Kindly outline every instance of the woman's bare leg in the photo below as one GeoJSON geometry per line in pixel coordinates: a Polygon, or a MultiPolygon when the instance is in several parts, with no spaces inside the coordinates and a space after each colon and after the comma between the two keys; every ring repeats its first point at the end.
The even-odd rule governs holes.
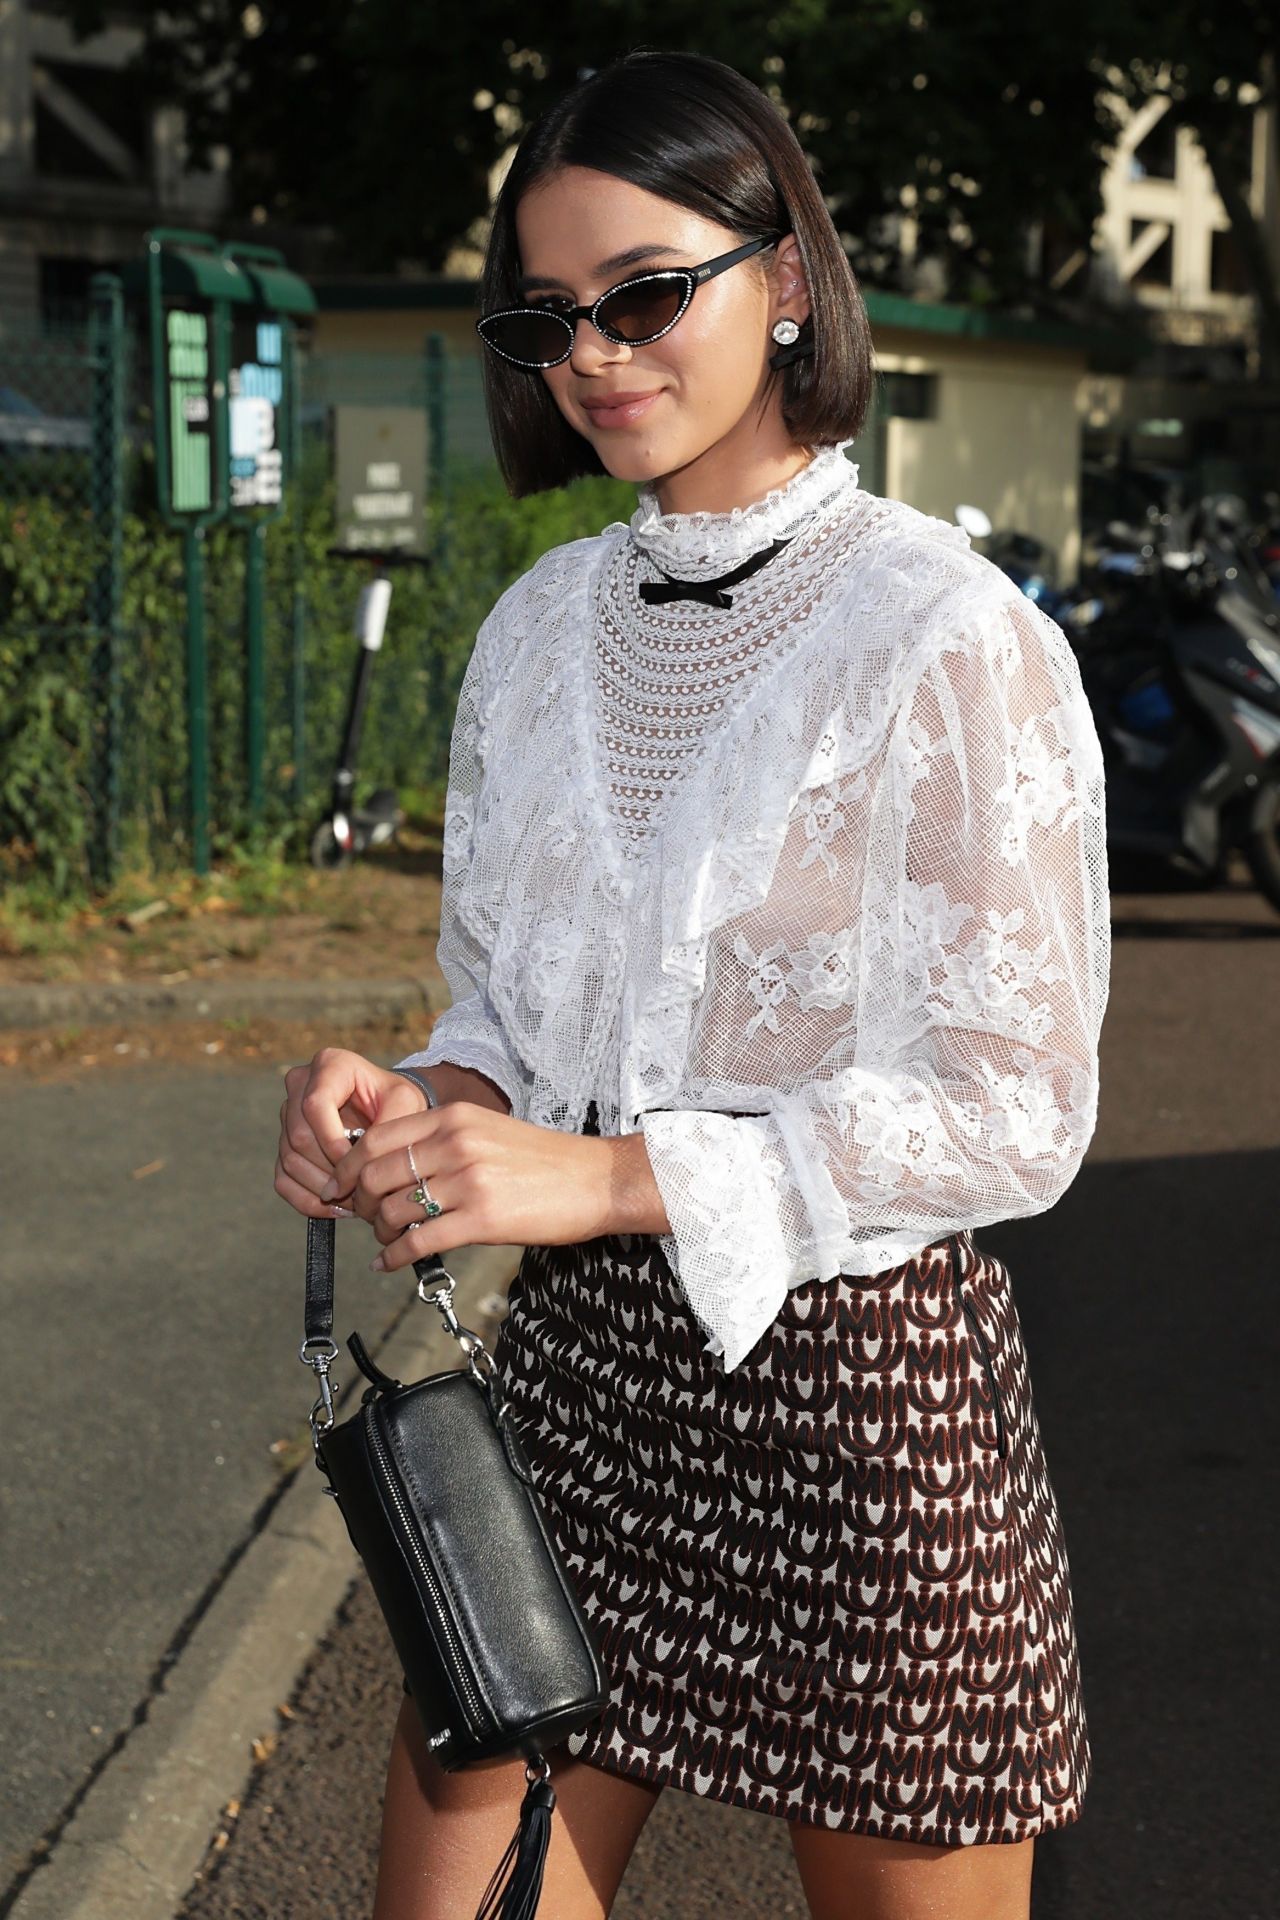
{"type": "MultiPolygon", "coordinates": [[[[405,1694],[393,1734],[384,1799],[376,1897],[372,1920],[472,1920],[496,1867],[516,1829],[527,1781],[524,1760],[517,1756],[445,1773],[428,1751],[413,1700],[405,1694]]],[[[544,1910],[556,1920],[605,1920],[638,1837],[662,1789],[616,1776],[577,1760],[561,1745],[548,1753],[556,1800],[543,1884],[544,1910]]]]}
{"type": "Polygon", "coordinates": [[[790,1838],[812,1920],[1029,1920],[1033,1838],[1018,1843],[946,1847],[896,1841],[791,1823],[790,1838]]]}

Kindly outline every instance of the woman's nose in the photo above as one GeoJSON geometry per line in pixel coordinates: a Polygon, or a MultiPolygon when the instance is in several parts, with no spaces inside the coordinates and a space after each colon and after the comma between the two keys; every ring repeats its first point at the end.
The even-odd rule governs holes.
{"type": "Polygon", "coordinates": [[[630,356],[630,349],[625,344],[609,340],[597,330],[588,317],[582,316],[576,321],[570,363],[576,373],[590,372],[602,364],[626,363],[630,356]]]}

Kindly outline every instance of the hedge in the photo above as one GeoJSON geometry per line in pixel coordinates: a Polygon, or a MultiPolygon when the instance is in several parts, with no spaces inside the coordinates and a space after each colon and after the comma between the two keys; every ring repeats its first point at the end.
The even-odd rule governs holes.
{"type": "MultiPolygon", "coordinates": [[[[112,690],[91,608],[99,551],[85,510],[49,494],[0,504],[0,875],[70,899],[92,891],[90,844],[102,821],[109,781],[116,783],[121,865],[162,871],[189,863],[185,600],[181,538],[151,513],[126,516],[115,700],[117,753],[104,758],[112,690]]],[[[373,785],[442,791],[457,693],[478,624],[499,593],[547,548],[631,515],[635,488],[604,477],[520,501],[511,500],[494,473],[458,480],[432,509],[428,536],[438,562],[426,570],[397,568],[385,644],[376,664],[359,759],[358,793],[373,785]]],[[[366,569],[327,554],[335,521],[328,480],[297,488],[291,516],[267,530],[266,832],[288,857],[302,857],[327,796],[355,666],[354,606],[366,569]],[[302,767],[295,766],[291,700],[296,592],[305,719],[302,767]]],[[[249,827],[243,747],[244,533],[223,527],[206,536],[206,624],[213,857],[247,841],[249,827]]]]}

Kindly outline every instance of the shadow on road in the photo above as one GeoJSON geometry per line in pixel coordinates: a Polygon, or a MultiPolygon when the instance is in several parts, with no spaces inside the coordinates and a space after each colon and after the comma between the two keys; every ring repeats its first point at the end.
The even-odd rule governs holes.
{"type": "Polygon", "coordinates": [[[1111,923],[1113,940],[1138,939],[1166,941],[1172,939],[1225,941],[1280,941],[1280,915],[1271,923],[1263,921],[1233,922],[1207,913],[1203,918],[1187,915],[1154,919],[1138,917],[1114,918],[1111,923]]]}
{"type": "Polygon", "coordinates": [[[1258,1739],[1276,1632],[1280,1471],[1275,1396],[1277,1253],[1275,1197],[1280,1190],[1280,1150],[1101,1165],[1089,1171],[1045,1218],[986,1229],[977,1237],[1006,1261],[1015,1281],[1050,1470],[1063,1512],[1072,1571],[1095,1771],[1081,1823],[1039,1844],[1034,1920],[1240,1920],[1280,1912],[1280,1882],[1272,1836],[1273,1783],[1258,1739]]]}

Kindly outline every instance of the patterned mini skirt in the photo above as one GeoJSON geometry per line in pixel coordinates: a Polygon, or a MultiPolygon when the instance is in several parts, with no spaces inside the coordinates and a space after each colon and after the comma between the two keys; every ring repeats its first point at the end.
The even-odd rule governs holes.
{"type": "Polygon", "coordinates": [[[525,1251],[493,1353],[536,1478],[547,1522],[598,1638],[612,1690],[603,1716],[565,1743],[571,1755],[612,1773],[828,1828],[941,1845],[1018,1841],[1077,1818],[1090,1772],[1066,1550],[1031,1397],[1023,1342],[1007,1269],[960,1232],[875,1277],[841,1276],[792,1288],[774,1324],[731,1373],[711,1354],[655,1236],[619,1235],[525,1251]]]}

